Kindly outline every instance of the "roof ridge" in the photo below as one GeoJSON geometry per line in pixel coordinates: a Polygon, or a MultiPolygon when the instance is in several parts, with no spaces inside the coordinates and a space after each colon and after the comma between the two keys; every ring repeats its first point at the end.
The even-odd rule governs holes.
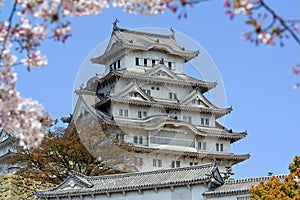
{"type": "Polygon", "coordinates": [[[90,180],[101,179],[107,179],[120,177],[127,176],[140,176],[150,174],[160,174],[169,172],[184,171],[190,170],[193,169],[199,169],[211,167],[217,167],[213,164],[215,163],[205,163],[205,164],[194,166],[183,167],[179,168],[163,169],[151,171],[139,172],[128,173],[118,174],[103,175],[97,176],[90,176],[92,177],[86,176],[86,178],[90,180]]]}
{"type": "MultiPolygon", "coordinates": [[[[231,180],[227,180],[226,179],[225,184],[229,185],[234,184],[244,183],[253,182],[258,182],[264,180],[262,181],[268,180],[273,176],[262,176],[260,177],[256,177],[244,178],[231,180]]],[[[273,175],[276,177],[280,179],[284,179],[287,175],[288,174],[280,174],[278,175],[273,175]]]]}
{"type": "Polygon", "coordinates": [[[124,31],[137,34],[142,35],[142,34],[154,36],[158,36],[163,37],[170,38],[174,39],[171,33],[170,35],[168,34],[155,33],[143,31],[139,31],[135,29],[136,30],[123,28],[119,28],[115,30],[112,31],[114,32],[118,32],[118,31],[122,32],[126,32],[124,31]]]}

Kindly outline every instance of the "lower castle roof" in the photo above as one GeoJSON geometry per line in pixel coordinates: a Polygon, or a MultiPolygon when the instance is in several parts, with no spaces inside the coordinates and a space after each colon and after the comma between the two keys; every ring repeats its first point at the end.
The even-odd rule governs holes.
{"type": "Polygon", "coordinates": [[[130,146],[126,144],[127,145],[120,146],[126,150],[131,151],[145,153],[154,153],[156,152],[160,154],[169,154],[185,156],[189,157],[193,157],[199,159],[210,159],[208,160],[215,159],[226,160],[234,162],[234,164],[241,162],[250,158],[250,154],[243,154],[223,153],[215,153],[207,151],[198,152],[190,151],[186,151],[183,149],[178,150],[174,149],[170,149],[155,147],[137,146],[133,146],[135,145],[130,146]]]}
{"type": "MultiPolygon", "coordinates": [[[[265,176],[263,177],[249,178],[233,180],[228,180],[221,186],[214,189],[212,189],[202,194],[208,198],[211,197],[216,197],[223,196],[232,195],[249,194],[249,189],[250,191],[251,187],[258,184],[262,181],[267,181],[272,177],[270,176],[265,176]]],[[[283,180],[286,175],[277,175],[277,177],[281,180],[283,180]]]]}
{"type": "Polygon", "coordinates": [[[191,167],[171,169],[166,169],[154,171],[130,173],[114,175],[96,176],[86,176],[73,171],[66,180],[56,187],[48,190],[40,191],[36,191],[36,196],[44,199],[48,198],[69,197],[79,196],[82,197],[86,195],[106,194],[108,197],[112,193],[121,192],[124,194],[130,191],[136,191],[141,192],[141,190],[147,190],[152,189],[156,191],[162,188],[171,188],[178,186],[188,186],[198,184],[210,183],[215,186],[219,186],[223,184],[223,181],[216,165],[212,163],[191,167]]]}

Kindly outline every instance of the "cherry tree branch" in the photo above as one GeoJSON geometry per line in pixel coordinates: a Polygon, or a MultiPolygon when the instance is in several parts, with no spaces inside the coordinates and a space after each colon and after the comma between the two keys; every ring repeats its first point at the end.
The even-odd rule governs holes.
{"type": "Polygon", "coordinates": [[[273,18],[274,19],[279,21],[281,25],[285,28],[286,32],[287,30],[293,38],[298,44],[299,45],[300,45],[300,41],[299,37],[295,34],[295,32],[285,23],[288,22],[281,17],[270,7],[263,1],[265,0],[261,0],[261,2],[260,2],[263,7],[272,14],[273,18]]]}

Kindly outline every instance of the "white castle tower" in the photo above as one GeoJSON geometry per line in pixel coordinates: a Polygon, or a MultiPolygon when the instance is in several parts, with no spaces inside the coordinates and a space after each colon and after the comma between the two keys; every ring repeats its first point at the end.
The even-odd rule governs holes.
{"type": "Polygon", "coordinates": [[[135,153],[135,163],[140,171],[147,171],[165,168],[175,168],[210,163],[213,158],[216,162],[221,172],[225,172],[225,167],[241,162],[249,158],[250,154],[235,154],[231,152],[231,144],[245,137],[247,132],[236,133],[222,126],[217,119],[230,113],[233,108],[219,108],[203,96],[205,93],[217,86],[217,82],[209,82],[191,77],[185,74],[185,64],[199,55],[199,51],[188,50],[183,48],[176,42],[173,29],[168,35],[136,31],[119,28],[115,22],[110,40],[104,54],[91,59],[92,62],[106,66],[104,74],[93,76],[87,83],[86,87],[75,90],[79,97],[73,115],[73,122],[88,111],[82,107],[88,107],[90,112],[97,116],[99,122],[105,131],[117,138],[121,144],[126,142],[126,150],[135,153]]]}

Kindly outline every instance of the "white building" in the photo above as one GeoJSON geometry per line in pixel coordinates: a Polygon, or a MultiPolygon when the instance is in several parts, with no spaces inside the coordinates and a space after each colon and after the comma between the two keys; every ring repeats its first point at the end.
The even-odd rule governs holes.
{"type": "Polygon", "coordinates": [[[15,144],[15,142],[11,135],[4,130],[5,129],[0,129],[0,175],[14,172],[19,168],[18,165],[14,164],[8,164],[7,161],[16,151],[15,144]]]}
{"type": "Polygon", "coordinates": [[[87,82],[87,86],[75,91],[79,96],[72,120],[76,124],[78,119],[90,114],[96,115],[101,125],[106,132],[118,138],[120,142],[134,144],[126,147],[128,151],[136,152],[136,162],[139,171],[145,171],[190,166],[212,162],[211,159],[216,159],[220,171],[224,172],[226,166],[231,166],[249,158],[250,154],[235,154],[231,152],[231,144],[245,137],[247,132],[233,132],[220,124],[217,119],[230,113],[233,108],[218,108],[203,95],[208,91],[216,87],[217,83],[196,79],[185,74],[185,63],[198,56],[199,51],[187,50],[179,46],[175,39],[173,30],[167,35],[136,31],[120,28],[115,23],[109,43],[103,55],[90,59],[94,63],[105,65],[105,73],[93,77],[87,82]]]}
{"type": "MultiPolygon", "coordinates": [[[[224,181],[222,178],[216,165],[212,163],[206,164],[183,168],[169,169],[165,169],[153,171],[114,175],[96,176],[88,177],[73,171],[66,180],[56,187],[45,191],[36,191],[35,195],[40,198],[49,200],[53,199],[60,200],[68,199],[77,200],[81,199],[88,200],[108,199],[119,200],[154,200],[158,199],[171,200],[250,200],[249,190],[252,185],[256,185],[261,181],[267,181],[271,176],[256,178],[241,179],[224,181]]],[[[278,178],[283,179],[283,174],[278,178]]]]}
{"type": "Polygon", "coordinates": [[[86,118],[90,115],[96,116],[97,120],[105,133],[116,138],[119,142],[118,144],[136,155],[136,162],[139,172],[115,175],[96,176],[90,177],[74,172],[64,181],[56,187],[45,191],[36,191],[36,196],[42,199],[79,199],[152,200],[156,199],[173,200],[250,200],[249,188],[262,180],[267,181],[270,176],[264,177],[223,181],[222,174],[227,166],[231,166],[249,158],[250,154],[235,154],[231,152],[231,144],[245,137],[245,132],[238,133],[227,129],[216,120],[231,112],[232,108],[218,108],[203,95],[218,84],[214,82],[209,82],[188,76],[184,73],[185,63],[197,56],[200,52],[187,50],[179,46],[176,42],[173,29],[169,35],[141,32],[120,28],[115,24],[108,46],[104,54],[91,60],[95,63],[105,65],[105,73],[91,78],[88,82],[86,87],[75,90],[79,97],[70,123],[75,124],[81,119],[86,118]]]}

